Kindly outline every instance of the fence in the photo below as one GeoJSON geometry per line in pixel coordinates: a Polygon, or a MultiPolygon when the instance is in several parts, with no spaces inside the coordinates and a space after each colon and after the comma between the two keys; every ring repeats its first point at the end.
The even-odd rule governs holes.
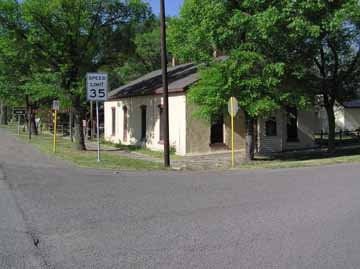
{"type": "MultiPolygon", "coordinates": [[[[58,124],[57,127],[57,134],[64,136],[69,136],[70,134],[69,126],[67,125],[58,124]]],[[[84,127],[83,130],[85,139],[91,138],[90,137],[90,130],[92,129],[84,127]]],[[[102,126],[101,125],[99,130],[100,134],[100,138],[104,136],[104,127],[102,126]]],[[[53,133],[53,124],[48,124],[48,129],[50,133],[53,133]]],[[[75,131],[73,126],[72,130],[72,134],[75,134],[75,131]]],[[[94,135],[96,136],[96,131],[94,135]]]]}
{"type": "MultiPolygon", "coordinates": [[[[57,127],[56,133],[58,134],[62,134],[63,136],[67,136],[71,133],[68,131],[70,131],[68,126],[66,125],[58,124],[57,127]]],[[[48,124],[48,129],[50,133],[53,133],[53,128],[54,130],[53,124],[48,124]]],[[[74,133],[74,129],[73,127],[73,131],[74,133]]]]}
{"type": "MultiPolygon", "coordinates": [[[[345,145],[360,144],[360,129],[356,129],[358,130],[340,130],[336,132],[335,133],[335,144],[340,145],[345,145]]],[[[327,144],[329,133],[322,130],[320,133],[316,133],[315,136],[315,142],[321,146],[327,144]]]]}

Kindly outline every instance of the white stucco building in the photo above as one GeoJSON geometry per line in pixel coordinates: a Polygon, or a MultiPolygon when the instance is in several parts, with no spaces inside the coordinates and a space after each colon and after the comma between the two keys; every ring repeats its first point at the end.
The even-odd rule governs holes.
{"type": "MultiPolygon", "coordinates": [[[[161,69],[148,74],[128,84],[110,92],[109,101],[105,103],[105,139],[114,143],[121,143],[127,145],[140,145],[155,150],[163,150],[162,123],[163,107],[161,69]]],[[[211,124],[193,116],[194,106],[188,102],[187,95],[188,88],[198,80],[197,66],[193,64],[185,64],[168,69],[169,89],[169,116],[170,144],[176,151],[177,155],[187,155],[204,154],[230,150],[231,140],[230,118],[228,114],[221,115],[211,124]]],[[[258,151],[266,153],[283,151],[289,149],[314,147],[314,126],[316,122],[316,116],[314,112],[306,112],[288,108],[281,110],[266,118],[257,120],[255,138],[258,151]]],[[[242,152],[245,148],[245,120],[243,111],[239,111],[235,119],[235,149],[242,152]]]]}
{"type": "Polygon", "coordinates": [[[314,135],[320,122],[315,111],[316,110],[298,110],[294,108],[285,108],[275,112],[270,117],[259,119],[257,124],[258,134],[258,148],[260,153],[279,152],[291,150],[312,148],[316,147],[314,135]]]}
{"type": "MultiPolygon", "coordinates": [[[[354,99],[354,100],[346,102],[342,104],[336,104],[334,108],[335,112],[335,116],[336,130],[338,131],[342,130],[343,131],[354,131],[360,129],[360,99],[354,99]]],[[[319,116],[321,123],[321,129],[326,132],[328,131],[328,124],[326,111],[323,107],[319,112],[319,116]]]]}

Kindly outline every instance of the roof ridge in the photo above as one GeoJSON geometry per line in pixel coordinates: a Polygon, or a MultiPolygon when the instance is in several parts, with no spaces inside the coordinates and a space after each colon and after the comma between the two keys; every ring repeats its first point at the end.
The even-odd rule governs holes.
{"type": "MultiPolygon", "coordinates": [[[[114,90],[109,93],[110,99],[114,99],[124,97],[144,95],[149,95],[156,94],[156,90],[162,88],[162,74],[161,70],[157,70],[149,73],[133,81],[114,90]]],[[[171,68],[169,68],[168,72],[169,86],[169,90],[176,86],[180,89],[184,89],[197,80],[196,76],[199,65],[192,63],[188,63],[171,68]]]]}

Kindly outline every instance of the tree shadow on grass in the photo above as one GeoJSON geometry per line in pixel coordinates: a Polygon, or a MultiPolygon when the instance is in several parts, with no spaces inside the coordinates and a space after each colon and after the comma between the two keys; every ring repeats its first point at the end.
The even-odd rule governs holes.
{"type": "Polygon", "coordinates": [[[293,151],[278,153],[274,153],[268,156],[262,156],[260,155],[255,157],[255,161],[297,161],[318,160],[339,157],[346,157],[360,155],[360,145],[356,147],[346,148],[339,148],[333,153],[328,153],[326,148],[322,148],[307,150],[301,150],[293,151]]]}

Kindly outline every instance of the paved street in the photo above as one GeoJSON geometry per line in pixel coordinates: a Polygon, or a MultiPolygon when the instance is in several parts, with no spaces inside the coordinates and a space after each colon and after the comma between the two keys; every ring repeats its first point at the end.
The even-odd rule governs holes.
{"type": "Polygon", "coordinates": [[[48,158],[30,146],[16,140],[0,129],[0,268],[183,268],[355,268],[360,268],[360,165],[354,164],[323,167],[280,170],[253,170],[221,172],[118,172],[77,168],[65,162],[48,158]]]}

